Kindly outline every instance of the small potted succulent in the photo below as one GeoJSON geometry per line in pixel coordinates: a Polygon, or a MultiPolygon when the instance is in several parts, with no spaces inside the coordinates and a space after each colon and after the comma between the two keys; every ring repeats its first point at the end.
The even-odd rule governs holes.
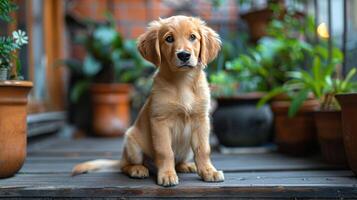
{"type": "MultiPolygon", "coordinates": [[[[26,119],[27,113],[27,96],[32,86],[32,82],[27,81],[23,81],[20,75],[20,62],[15,53],[24,45],[28,42],[28,38],[25,32],[18,30],[12,32],[12,36],[0,36],[0,119],[1,123],[0,134],[0,178],[9,177],[16,173],[21,167],[26,157],[26,153],[27,123],[26,119]]],[[[0,4],[0,20],[7,22],[11,22],[10,13],[16,10],[17,6],[9,0],[2,0],[0,4]]]]}
{"type": "Polygon", "coordinates": [[[130,103],[132,88],[132,84],[144,71],[145,62],[137,51],[135,41],[131,40],[124,40],[118,31],[116,31],[115,22],[109,18],[108,22],[102,23],[87,22],[87,27],[85,32],[77,36],[77,40],[86,49],[86,54],[83,61],[71,59],[64,62],[71,70],[72,76],[77,77],[70,90],[70,100],[76,105],[81,98],[90,95],[91,102],[87,105],[92,106],[93,116],[91,121],[92,127],[92,133],[99,136],[116,136],[123,135],[130,122],[130,103]]]}

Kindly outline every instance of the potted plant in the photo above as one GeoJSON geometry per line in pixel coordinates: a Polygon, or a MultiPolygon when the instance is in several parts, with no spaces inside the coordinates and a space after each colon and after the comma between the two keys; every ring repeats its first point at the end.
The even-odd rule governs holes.
{"type": "MultiPolygon", "coordinates": [[[[357,175],[357,142],[356,144],[357,138],[357,128],[356,124],[357,114],[357,93],[355,92],[350,92],[352,93],[337,94],[336,97],[338,101],[341,106],[342,118],[343,136],[344,144],[348,162],[350,168],[351,168],[355,175],[357,175]]],[[[356,85],[355,86],[357,89],[356,85]]]]}
{"type": "Polygon", "coordinates": [[[255,43],[264,36],[269,35],[268,29],[272,20],[277,19],[281,20],[287,15],[288,15],[296,19],[303,18],[304,14],[295,10],[296,9],[287,8],[286,3],[285,5],[285,0],[267,0],[266,7],[262,8],[258,8],[254,6],[254,1],[244,0],[239,0],[239,6],[247,6],[247,4],[251,4],[249,12],[242,12],[241,17],[248,25],[251,41],[255,43]]]}
{"type": "MultiPolygon", "coordinates": [[[[330,163],[341,164],[345,163],[345,156],[342,141],[342,133],[339,107],[333,97],[337,93],[350,91],[353,85],[350,81],[356,70],[351,70],[346,79],[333,78],[337,65],[341,65],[343,54],[338,48],[333,49],[332,59],[328,59],[328,54],[326,46],[320,45],[315,45],[313,50],[314,54],[312,67],[306,70],[300,69],[286,73],[290,80],[286,82],[283,86],[276,88],[263,98],[261,103],[263,103],[268,99],[281,94],[285,94],[292,102],[284,101],[272,102],[272,109],[281,114],[281,116],[277,116],[277,124],[279,120],[287,122],[291,122],[291,124],[286,126],[291,130],[286,130],[286,135],[279,131],[279,126],[277,126],[277,141],[282,151],[288,151],[294,154],[305,154],[309,149],[305,147],[311,147],[314,143],[313,112],[315,112],[315,122],[317,129],[318,137],[321,149],[325,159],[330,163]],[[301,127],[306,127],[305,131],[294,128],[299,122],[296,117],[303,114],[305,112],[305,120],[300,118],[301,127]],[[304,134],[299,137],[294,137],[295,141],[291,140],[291,135],[297,131],[304,134]],[[296,148],[300,151],[296,152],[288,149],[288,146],[299,146],[299,144],[304,147],[296,148]],[[289,120],[286,115],[290,116],[289,120]]],[[[285,127],[280,127],[282,132],[285,127]]]]}
{"type": "Polygon", "coordinates": [[[274,114],[275,137],[275,141],[278,145],[280,151],[295,155],[307,152],[314,143],[314,122],[311,113],[318,106],[318,102],[312,98],[305,101],[298,114],[292,118],[288,117],[288,108],[290,107],[291,101],[289,96],[291,92],[288,88],[282,87],[292,78],[287,75],[286,71],[297,70],[302,68],[305,55],[311,54],[311,45],[298,39],[280,36],[279,37],[265,38],[259,41],[257,48],[248,56],[244,56],[239,63],[234,65],[243,75],[246,70],[250,71],[247,75],[247,79],[254,81],[254,77],[259,83],[264,85],[264,89],[268,93],[258,101],[258,108],[266,104],[268,99],[275,97],[271,104],[271,108],[274,114]],[[244,67],[246,66],[254,66],[252,67],[244,67]]]}
{"type": "Polygon", "coordinates": [[[308,93],[313,93],[315,97],[320,103],[320,107],[315,113],[315,121],[320,148],[325,159],[327,161],[334,164],[347,164],[343,143],[342,134],[342,128],[340,108],[334,97],[334,94],[349,92],[353,90],[354,83],[350,81],[356,72],[353,68],[348,74],[345,79],[333,78],[333,77],[336,72],[336,66],[341,64],[343,55],[339,49],[334,48],[331,60],[327,59],[327,49],[320,46],[315,47],[320,53],[314,58],[313,65],[309,70],[302,70],[293,72],[289,72],[289,76],[293,79],[289,83],[291,87],[300,91],[295,97],[290,108],[290,113],[292,116],[301,105],[302,102],[308,98],[308,93]]]}
{"type": "MultiPolygon", "coordinates": [[[[8,177],[13,175],[21,168],[26,157],[26,152],[27,124],[26,120],[27,112],[27,95],[32,87],[32,83],[28,81],[21,81],[22,77],[19,75],[20,71],[20,62],[15,53],[24,45],[28,42],[28,38],[25,32],[19,30],[12,32],[12,36],[1,36],[0,39],[0,119],[1,123],[0,134],[0,178],[8,177]]],[[[0,20],[7,22],[11,21],[10,13],[16,10],[17,6],[9,0],[3,0],[0,4],[0,20]]]]}
{"type": "Polygon", "coordinates": [[[335,98],[335,94],[339,94],[344,93],[351,92],[357,89],[356,84],[350,80],[356,74],[356,70],[354,67],[347,75],[345,79],[335,79],[329,82],[333,84],[326,83],[330,89],[322,97],[320,110],[315,113],[315,121],[318,133],[318,137],[321,150],[324,157],[326,161],[330,163],[335,164],[347,165],[347,160],[345,150],[345,146],[343,142],[343,132],[341,114],[341,108],[335,98]]]}
{"type": "Polygon", "coordinates": [[[71,101],[76,102],[81,98],[83,94],[90,93],[90,97],[91,101],[89,105],[93,105],[93,134],[101,136],[118,136],[124,133],[130,122],[130,95],[132,91],[132,83],[143,73],[145,64],[136,49],[136,43],[132,40],[124,40],[120,34],[116,30],[115,24],[111,19],[104,23],[97,23],[89,22],[87,25],[87,31],[78,37],[78,41],[85,47],[87,53],[83,61],[73,60],[67,60],[66,63],[69,67],[74,75],[78,77],[71,90],[71,101]]]}
{"type": "MultiPolygon", "coordinates": [[[[226,62],[225,67],[214,72],[211,72],[209,78],[211,86],[212,96],[216,99],[217,107],[213,113],[213,129],[221,145],[228,147],[235,147],[258,146],[268,143],[270,139],[272,127],[272,114],[269,105],[266,105],[258,109],[255,105],[263,95],[266,87],[263,82],[260,81],[258,76],[252,77],[249,81],[247,77],[251,75],[256,66],[254,62],[244,63],[244,56],[240,56],[237,58],[226,62]],[[244,73],[238,69],[246,69],[244,73]]],[[[223,51],[226,49],[224,44],[223,51]]]]}
{"type": "MultiPolygon", "coordinates": [[[[254,92],[253,95],[246,95],[251,98],[255,97],[249,102],[253,105],[262,99],[262,92],[267,92],[272,91],[284,84],[290,78],[286,76],[286,71],[289,71],[301,68],[304,64],[306,55],[309,55],[312,51],[312,46],[307,42],[299,37],[303,30],[309,30],[303,27],[305,23],[298,19],[294,18],[291,14],[287,13],[283,19],[276,18],[272,20],[268,27],[268,35],[259,40],[256,46],[247,47],[245,52],[227,62],[224,68],[218,70],[210,76],[210,80],[213,85],[213,95],[216,95],[218,102],[218,109],[213,115],[213,125],[215,132],[226,130],[223,127],[215,128],[220,124],[215,122],[219,115],[214,114],[219,113],[220,105],[222,105],[223,96],[231,98],[240,93],[254,92]],[[237,90],[232,89],[232,82],[236,82],[237,90]],[[220,89],[218,92],[214,90],[220,89]]],[[[232,122],[227,119],[223,119],[227,123],[219,123],[226,124],[231,126],[232,122]]],[[[236,121],[234,124],[243,124],[236,121]]],[[[233,132],[238,130],[235,126],[233,132]]],[[[311,23],[308,29],[311,30],[311,23]]],[[[264,105],[266,102],[259,104],[264,105]]],[[[239,98],[233,98],[236,100],[239,98]]],[[[233,141],[231,138],[229,141],[233,141]]],[[[266,104],[265,106],[269,108],[266,104]]],[[[229,110],[234,110],[229,108],[229,110]]]]}
{"type": "Polygon", "coordinates": [[[239,91],[237,80],[232,77],[225,71],[222,71],[218,73],[210,75],[210,79],[213,97],[217,100],[217,107],[212,115],[213,121],[213,129],[221,145],[228,147],[236,147],[259,146],[268,143],[271,135],[272,123],[273,117],[269,106],[267,105],[260,108],[255,107],[257,103],[264,93],[260,92],[245,92],[239,91]]]}
{"type": "Polygon", "coordinates": [[[291,104],[291,96],[294,92],[288,88],[282,87],[291,79],[286,72],[303,69],[306,64],[314,53],[314,47],[309,38],[313,35],[314,31],[312,18],[308,16],[302,19],[294,17],[294,12],[286,12],[284,16],[280,19],[277,14],[268,25],[267,30],[267,35],[259,40],[257,46],[244,59],[244,65],[241,67],[244,72],[244,66],[251,63],[257,63],[254,71],[254,76],[258,76],[265,83],[267,94],[258,102],[258,108],[271,100],[271,107],[274,114],[275,140],[278,145],[279,150],[293,155],[304,154],[310,150],[314,145],[315,141],[315,127],[313,117],[311,113],[319,106],[319,102],[310,95],[302,105],[299,111],[294,117],[288,117],[288,111],[291,104]]]}

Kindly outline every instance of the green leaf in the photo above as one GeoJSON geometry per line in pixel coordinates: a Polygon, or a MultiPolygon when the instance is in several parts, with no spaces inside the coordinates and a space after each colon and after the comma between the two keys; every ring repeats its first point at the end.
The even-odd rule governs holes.
{"type": "Polygon", "coordinates": [[[303,89],[305,90],[301,90],[293,99],[289,108],[288,115],[289,117],[293,117],[297,112],[303,103],[307,98],[310,91],[309,89],[303,89]]]}
{"type": "Polygon", "coordinates": [[[356,73],[356,68],[352,68],[349,72],[346,77],[341,83],[340,89],[341,91],[339,92],[348,92],[348,88],[347,87],[350,82],[350,81],[356,73]]]}
{"type": "Polygon", "coordinates": [[[89,88],[91,81],[86,79],[85,79],[78,81],[71,90],[70,96],[70,100],[74,103],[78,103],[78,102],[81,97],[89,88]]]}
{"type": "Polygon", "coordinates": [[[340,49],[335,47],[335,48],[332,49],[332,55],[334,62],[339,63],[341,63],[343,59],[343,53],[340,49]]]}
{"type": "Polygon", "coordinates": [[[283,87],[278,87],[274,89],[269,92],[262,98],[261,98],[257,104],[258,109],[259,108],[263,106],[265,104],[271,99],[276,96],[285,92],[285,88],[283,87]]]}
{"type": "Polygon", "coordinates": [[[349,82],[353,77],[356,73],[357,69],[356,71],[356,68],[352,68],[347,75],[344,81],[347,82],[349,82]]]}
{"type": "Polygon", "coordinates": [[[313,67],[312,70],[315,81],[317,81],[321,80],[321,76],[320,78],[321,72],[321,60],[317,55],[314,59],[313,63],[313,67]]]}
{"type": "Polygon", "coordinates": [[[83,71],[85,75],[89,76],[93,76],[97,74],[101,69],[102,67],[101,63],[97,61],[94,57],[89,54],[85,57],[83,65],[83,71]]]}

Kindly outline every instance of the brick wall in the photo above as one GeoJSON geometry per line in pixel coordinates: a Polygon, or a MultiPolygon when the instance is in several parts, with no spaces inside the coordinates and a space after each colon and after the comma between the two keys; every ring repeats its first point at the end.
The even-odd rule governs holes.
{"type": "Polygon", "coordinates": [[[193,15],[198,16],[205,20],[218,31],[222,28],[222,26],[231,30],[235,30],[238,16],[238,9],[234,0],[227,0],[223,5],[218,8],[213,8],[209,0],[193,0],[189,1],[185,0],[107,0],[66,0],[66,11],[82,18],[91,18],[97,20],[103,20],[105,15],[103,14],[108,11],[112,12],[115,17],[118,27],[118,31],[122,33],[127,38],[135,38],[139,35],[144,32],[148,22],[149,22],[160,17],[163,18],[178,14],[193,15]]]}

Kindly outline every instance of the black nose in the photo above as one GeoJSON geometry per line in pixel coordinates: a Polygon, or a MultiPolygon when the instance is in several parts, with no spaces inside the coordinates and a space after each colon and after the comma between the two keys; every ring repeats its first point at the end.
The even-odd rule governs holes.
{"type": "Polygon", "coordinates": [[[189,60],[191,55],[190,53],[183,51],[178,53],[177,52],[177,56],[181,61],[185,62],[189,60]]]}

